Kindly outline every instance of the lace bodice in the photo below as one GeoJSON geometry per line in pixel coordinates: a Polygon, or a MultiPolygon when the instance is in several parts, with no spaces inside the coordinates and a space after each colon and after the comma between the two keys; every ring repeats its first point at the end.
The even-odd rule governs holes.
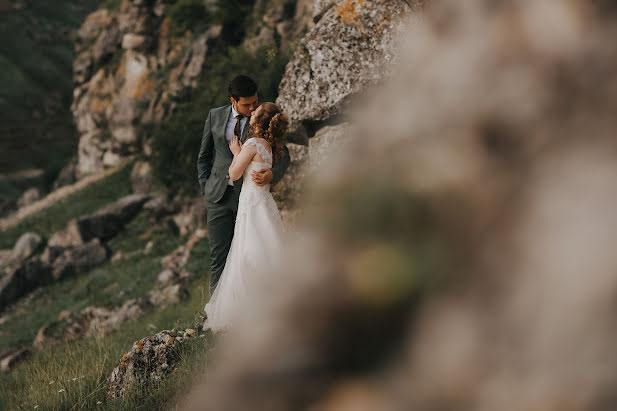
{"type": "Polygon", "coordinates": [[[270,192],[270,184],[259,186],[253,182],[251,175],[253,171],[258,171],[264,168],[271,168],[272,164],[272,153],[262,144],[254,138],[250,138],[244,143],[243,147],[254,144],[264,161],[251,161],[246,168],[243,174],[243,183],[239,201],[238,216],[246,213],[250,208],[255,206],[259,202],[265,202],[268,213],[274,214],[278,214],[278,210],[270,192]]]}
{"type": "Polygon", "coordinates": [[[254,138],[250,138],[243,144],[243,148],[253,144],[256,148],[258,153],[269,167],[272,167],[273,159],[272,152],[254,138]]]}

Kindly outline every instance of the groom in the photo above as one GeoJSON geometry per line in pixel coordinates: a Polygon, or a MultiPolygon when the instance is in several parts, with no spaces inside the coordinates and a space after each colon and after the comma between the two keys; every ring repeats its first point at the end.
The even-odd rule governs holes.
{"type": "MultiPolygon", "coordinates": [[[[227,171],[234,157],[228,145],[234,136],[238,136],[242,143],[246,140],[251,116],[258,106],[257,84],[250,77],[241,75],[232,79],[229,85],[230,104],[209,111],[205,124],[197,163],[198,179],[207,203],[207,220],[211,259],[210,293],[212,294],[221,276],[232,241],[240,191],[242,184],[242,178],[232,182],[227,171]]],[[[289,152],[285,146],[285,154],[271,169],[265,168],[252,174],[253,181],[260,186],[270,183],[274,185],[282,179],[290,163],[289,152]]]]}

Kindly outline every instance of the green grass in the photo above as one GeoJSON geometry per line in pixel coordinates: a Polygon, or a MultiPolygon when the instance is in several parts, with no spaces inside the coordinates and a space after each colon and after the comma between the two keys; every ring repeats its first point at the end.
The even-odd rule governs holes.
{"type": "MultiPolygon", "coordinates": [[[[30,303],[0,326],[0,352],[8,348],[19,344],[30,345],[40,327],[45,324],[55,321],[61,311],[68,310],[76,313],[91,305],[109,308],[120,306],[126,299],[144,296],[153,288],[157,276],[161,270],[160,259],[185,242],[187,238],[176,236],[167,231],[160,231],[152,240],[154,244],[149,254],[136,254],[128,258],[107,263],[88,272],[76,275],[43,288],[36,291],[30,303]]],[[[123,237],[132,237],[131,226],[123,237]]]]}
{"type": "Polygon", "coordinates": [[[131,163],[114,173],[70,195],[61,201],[41,212],[26,218],[16,225],[0,233],[0,249],[12,248],[17,239],[25,232],[32,231],[48,238],[56,232],[64,228],[70,219],[89,214],[122,197],[131,194],[132,190],[130,181],[131,163]]]}
{"type": "Polygon", "coordinates": [[[164,329],[183,328],[193,325],[200,313],[207,297],[207,284],[202,281],[191,288],[191,296],[185,301],[145,315],[137,321],[129,324],[117,331],[99,339],[87,338],[51,348],[35,353],[9,373],[0,375],[0,403],[10,409],[33,409],[37,404],[42,409],[89,409],[97,407],[113,410],[160,409],[164,403],[172,399],[202,366],[214,341],[210,335],[206,338],[197,337],[180,346],[178,367],[171,375],[154,386],[142,387],[129,393],[122,399],[110,402],[106,398],[106,381],[124,353],[130,350],[133,342],[164,329]]]}
{"type": "MultiPolygon", "coordinates": [[[[155,409],[173,398],[191,379],[191,375],[200,369],[213,339],[196,338],[181,346],[179,366],[172,376],[150,387],[142,387],[127,394],[123,399],[107,402],[105,395],[107,378],[124,353],[131,349],[133,342],[164,329],[187,328],[196,323],[208,298],[208,270],[210,263],[208,240],[203,238],[193,246],[187,268],[192,274],[189,285],[190,297],[185,301],[146,313],[135,322],[127,323],[120,329],[99,339],[90,337],[56,346],[35,353],[9,373],[0,375],[0,404],[5,404],[10,409],[32,409],[37,405],[42,409],[92,408],[98,405],[104,409],[155,409]]],[[[121,305],[126,299],[142,296],[152,289],[156,278],[161,269],[160,259],[187,241],[186,237],[175,235],[172,227],[166,224],[155,226],[146,213],[141,213],[125,230],[107,244],[113,253],[121,250],[126,253],[143,249],[149,241],[154,242],[148,254],[137,253],[131,257],[108,263],[85,273],[38,290],[26,307],[0,326],[0,352],[18,344],[30,345],[37,331],[42,325],[55,321],[62,310],[78,311],[89,305],[105,306],[110,308],[121,305]]]]}

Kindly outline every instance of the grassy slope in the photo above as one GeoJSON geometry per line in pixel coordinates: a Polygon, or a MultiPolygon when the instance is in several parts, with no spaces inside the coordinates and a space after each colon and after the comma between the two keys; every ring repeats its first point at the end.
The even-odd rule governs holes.
{"type": "Polygon", "coordinates": [[[207,290],[205,281],[201,281],[192,288],[190,298],[185,301],[145,315],[139,320],[101,339],[87,338],[38,352],[15,368],[11,373],[0,375],[0,404],[4,404],[9,409],[32,409],[37,405],[42,409],[89,409],[97,407],[97,401],[101,402],[102,409],[118,410],[157,409],[165,402],[169,400],[191,380],[191,374],[199,370],[213,343],[212,338],[195,338],[182,346],[179,366],[170,377],[162,380],[160,384],[146,388],[141,387],[120,400],[107,402],[105,395],[105,382],[124,353],[129,350],[133,342],[164,329],[183,328],[191,325],[206,301],[207,290]],[[57,392],[63,388],[65,392],[57,392]]]}
{"type": "MultiPolygon", "coordinates": [[[[193,274],[189,287],[190,296],[187,300],[146,314],[135,322],[125,324],[121,329],[100,339],[88,338],[49,348],[32,356],[9,374],[0,375],[0,404],[7,404],[10,409],[32,408],[38,404],[40,409],[91,408],[99,401],[105,404],[105,382],[121,357],[135,341],[164,329],[187,327],[195,323],[208,297],[207,280],[209,262],[209,249],[207,240],[202,240],[193,247],[187,269],[193,274]]],[[[151,229],[152,223],[145,214],[141,214],[117,237],[108,244],[113,251],[128,252],[143,249],[148,241],[154,241],[149,254],[137,254],[129,258],[111,262],[80,275],[39,290],[25,307],[0,326],[0,351],[18,343],[30,345],[40,326],[56,319],[61,310],[77,311],[91,304],[110,307],[118,306],[127,299],[147,294],[161,269],[160,262],[161,258],[186,241],[185,237],[175,235],[172,228],[151,229]]],[[[209,341],[199,338],[186,344],[182,349],[180,365],[173,378],[163,380],[160,385],[133,392],[121,401],[112,402],[106,405],[110,409],[151,409],[169,399],[184,386],[193,371],[199,366],[210,345],[209,341]]]]}
{"type": "Polygon", "coordinates": [[[71,218],[89,214],[122,197],[131,194],[130,174],[132,169],[132,162],[118,171],[103,179],[89,185],[83,189],[70,195],[63,200],[50,207],[43,212],[26,218],[15,226],[0,232],[0,249],[12,248],[19,236],[28,231],[33,231],[48,238],[56,232],[64,228],[71,218]]]}

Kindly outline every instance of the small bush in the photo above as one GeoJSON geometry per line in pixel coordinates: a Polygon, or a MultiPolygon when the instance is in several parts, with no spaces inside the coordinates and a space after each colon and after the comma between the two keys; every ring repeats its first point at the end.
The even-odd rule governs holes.
{"type": "Polygon", "coordinates": [[[195,32],[200,32],[206,29],[210,20],[209,14],[202,0],[180,0],[166,9],[166,15],[170,18],[171,24],[171,30],[170,34],[175,37],[181,36],[188,30],[195,32]]]}

